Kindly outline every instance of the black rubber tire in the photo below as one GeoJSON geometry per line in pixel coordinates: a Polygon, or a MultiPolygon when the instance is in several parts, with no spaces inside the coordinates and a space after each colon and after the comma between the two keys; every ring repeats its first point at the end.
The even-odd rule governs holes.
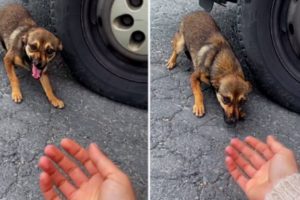
{"type": "MultiPolygon", "coordinates": [[[[144,68],[139,67],[135,61],[118,56],[108,48],[99,58],[93,52],[86,41],[85,34],[86,34],[82,24],[82,5],[85,0],[51,0],[51,11],[52,23],[53,23],[57,33],[63,42],[64,48],[63,56],[75,77],[87,87],[100,94],[113,100],[137,107],[142,108],[147,108],[148,94],[148,77],[147,62],[137,63],[141,66],[144,66],[144,68]],[[121,77],[118,73],[122,73],[123,73],[122,69],[126,70],[129,66],[132,71],[136,72],[134,74],[124,73],[121,77]],[[129,76],[134,76],[138,81],[131,80],[129,76]],[[117,72],[112,70],[119,70],[117,72]]],[[[90,13],[94,12],[92,9],[90,13]]]]}
{"type": "Polygon", "coordinates": [[[271,38],[271,30],[270,25],[272,4],[274,0],[240,0],[238,3],[238,27],[240,39],[245,51],[250,68],[257,85],[263,92],[265,94],[273,100],[283,106],[293,111],[300,113],[300,83],[295,79],[291,73],[286,70],[279,58],[277,54],[271,38]]]}

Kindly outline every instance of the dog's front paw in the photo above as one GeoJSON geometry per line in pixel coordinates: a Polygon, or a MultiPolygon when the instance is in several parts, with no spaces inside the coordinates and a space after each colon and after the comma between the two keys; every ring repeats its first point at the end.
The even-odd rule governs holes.
{"type": "Polygon", "coordinates": [[[56,108],[60,109],[64,108],[64,102],[61,100],[56,98],[54,99],[50,99],[51,104],[56,108]]]}
{"type": "Polygon", "coordinates": [[[174,59],[169,59],[169,61],[167,63],[167,68],[168,70],[172,70],[175,66],[176,65],[176,61],[172,60],[174,59]]]}
{"type": "Polygon", "coordinates": [[[193,114],[194,112],[195,116],[200,117],[204,116],[205,112],[205,109],[203,104],[195,104],[193,107],[193,114]]]}
{"type": "Polygon", "coordinates": [[[21,92],[19,91],[13,91],[12,94],[12,100],[16,103],[21,103],[23,98],[21,92]]]}

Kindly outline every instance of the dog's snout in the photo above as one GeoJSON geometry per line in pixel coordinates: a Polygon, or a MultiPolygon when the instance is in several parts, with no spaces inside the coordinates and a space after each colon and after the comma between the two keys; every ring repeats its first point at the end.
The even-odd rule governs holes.
{"type": "Polygon", "coordinates": [[[42,67],[42,63],[38,60],[33,60],[32,63],[39,69],[43,68],[42,67]]]}
{"type": "Polygon", "coordinates": [[[39,63],[35,66],[39,69],[43,68],[42,67],[42,64],[40,63],[39,63]]]}
{"type": "Polygon", "coordinates": [[[237,119],[235,118],[229,118],[227,121],[228,124],[236,124],[237,123],[237,119]]]}
{"type": "Polygon", "coordinates": [[[233,116],[234,117],[227,117],[225,114],[224,116],[224,121],[229,125],[233,125],[234,127],[237,123],[238,119],[237,118],[233,116]]]}
{"type": "Polygon", "coordinates": [[[234,115],[235,113],[235,118],[238,119],[240,118],[240,110],[237,106],[235,109],[234,115]]]}

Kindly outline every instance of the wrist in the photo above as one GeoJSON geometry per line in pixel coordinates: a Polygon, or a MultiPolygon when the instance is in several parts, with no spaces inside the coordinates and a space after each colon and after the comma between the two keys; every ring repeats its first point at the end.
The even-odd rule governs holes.
{"type": "Polygon", "coordinates": [[[278,181],[278,183],[274,186],[273,187],[271,191],[266,195],[265,200],[287,200],[285,199],[296,200],[300,195],[300,175],[299,173],[295,173],[282,179],[278,181]]]}

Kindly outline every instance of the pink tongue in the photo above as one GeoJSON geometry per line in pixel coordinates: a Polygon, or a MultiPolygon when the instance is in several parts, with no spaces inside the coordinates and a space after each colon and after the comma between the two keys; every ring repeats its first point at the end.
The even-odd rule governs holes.
{"type": "Polygon", "coordinates": [[[39,79],[41,76],[41,70],[39,70],[33,63],[32,68],[32,75],[35,79],[39,79]]]}

